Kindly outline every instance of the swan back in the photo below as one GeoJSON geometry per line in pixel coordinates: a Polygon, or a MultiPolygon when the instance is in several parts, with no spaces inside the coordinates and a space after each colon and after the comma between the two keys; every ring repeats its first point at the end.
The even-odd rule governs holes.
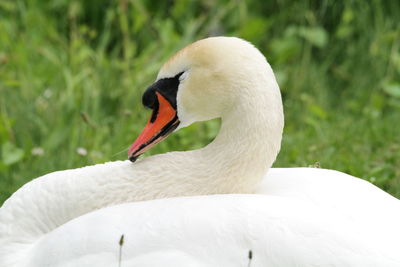
{"type": "Polygon", "coordinates": [[[273,196],[257,195],[214,195],[160,200],[123,204],[91,213],[65,224],[43,238],[28,254],[25,259],[29,267],[55,266],[85,266],[89,265],[104,266],[118,266],[119,254],[121,249],[122,266],[209,266],[231,267],[252,266],[274,267],[285,266],[309,266],[311,262],[316,266],[398,266],[399,260],[385,244],[360,233],[358,224],[337,213],[318,208],[303,201],[273,196]],[[121,248],[118,242],[124,234],[124,242],[121,248]],[[248,258],[251,250],[252,259],[248,258]],[[132,213],[136,216],[125,216],[132,213]]]}

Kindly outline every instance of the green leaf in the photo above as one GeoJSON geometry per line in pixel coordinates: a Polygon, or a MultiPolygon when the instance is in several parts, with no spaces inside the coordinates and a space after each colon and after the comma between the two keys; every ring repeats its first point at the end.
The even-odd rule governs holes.
{"type": "Polygon", "coordinates": [[[9,142],[7,142],[2,145],[2,160],[3,164],[7,165],[11,165],[18,162],[18,161],[22,160],[22,159],[24,155],[24,151],[13,144],[9,142]]]}
{"type": "Polygon", "coordinates": [[[314,45],[321,48],[325,46],[327,44],[328,38],[328,34],[323,27],[300,27],[298,32],[299,36],[303,37],[306,40],[313,45],[314,45]]]}
{"type": "Polygon", "coordinates": [[[241,26],[239,33],[240,37],[241,37],[248,40],[259,41],[263,39],[267,35],[268,29],[270,25],[269,21],[264,18],[260,17],[251,17],[242,25],[241,26]]]}
{"type": "Polygon", "coordinates": [[[383,91],[389,95],[393,97],[400,98],[400,84],[398,83],[391,83],[389,84],[385,84],[383,87],[383,91]]]}
{"type": "Polygon", "coordinates": [[[292,36],[286,36],[288,37],[274,39],[272,40],[270,45],[271,51],[271,55],[276,63],[281,63],[286,62],[293,58],[299,54],[301,48],[300,41],[296,38],[292,36]]]}
{"type": "Polygon", "coordinates": [[[0,9],[3,9],[4,11],[13,12],[17,9],[15,3],[11,1],[1,1],[0,4],[0,9]]]}
{"type": "Polygon", "coordinates": [[[311,104],[309,105],[308,106],[309,110],[316,116],[320,118],[321,119],[327,119],[328,115],[326,111],[321,107],[315,104],[311,104]]]}

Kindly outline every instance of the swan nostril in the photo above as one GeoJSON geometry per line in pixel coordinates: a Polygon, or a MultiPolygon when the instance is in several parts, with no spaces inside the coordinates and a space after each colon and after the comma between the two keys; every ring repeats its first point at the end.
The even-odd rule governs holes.
{"type": "Polygon", "coordinates": [[[155,105],[153,105],[152,109],[153,111],[150,119],[150,123],[151,121],[153,124],[156,119],[158,115],[159,110],[159,106],[158,99],[155,105]]]}

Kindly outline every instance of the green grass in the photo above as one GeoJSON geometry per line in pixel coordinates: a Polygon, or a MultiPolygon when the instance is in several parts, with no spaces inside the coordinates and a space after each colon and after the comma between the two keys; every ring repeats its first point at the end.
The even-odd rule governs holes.
{"type": "MultiPolygon", "coordinates": [[[[27,181],[49,172],[126,158],[126,150],[144,126],[149,114],[141,105],[141,93],[154,81],[158,68],[173,52],[198,39],[213,35],[239,36],[252,42],[265,54],[275,71],[283,94],[286,123],[282,149],[275,167],[309,166],[318,162],[324,168],[336,169],[368,180],[400,198],[400,28],[400,3],[396,1],[321,1],[210,1],[146,1],[142,0],[98,1],[75,1],[5,0],[0,3],[0,204],[27,181]],[[77,154],[77,148],[85,148],[87,155],[77,154]]],[[[218,121],[193,125],[175,134],[153,149],[150,153],[199,148],[211,141],[218,131],[218,121]]]]}

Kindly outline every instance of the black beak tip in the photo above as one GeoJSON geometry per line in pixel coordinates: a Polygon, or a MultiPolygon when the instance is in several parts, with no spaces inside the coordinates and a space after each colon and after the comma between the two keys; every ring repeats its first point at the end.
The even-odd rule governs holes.
{"type": "Polygon", "coordinates": [[[133,163],[137,160],[138,156],[131,155],[130,157],[129,155],[129,160],[133,163]]]}

